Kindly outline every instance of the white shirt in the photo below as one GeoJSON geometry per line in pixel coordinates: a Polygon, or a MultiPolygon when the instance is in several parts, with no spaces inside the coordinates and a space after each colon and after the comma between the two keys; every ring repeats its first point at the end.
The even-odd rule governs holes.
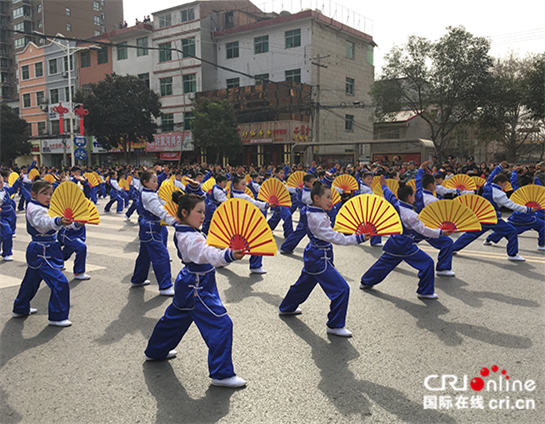
{"type": "Polygon", "coordinates": [[[359,186],[359,190],[360,194],[374,194],[372,189],[371,188],[371,187],[364,183],[360,183],[359,186]]]}
{"type": "Polygon", "coordinates": [[[238,198],[240,198],[248,201],[253,204],[261,210],[266,210],[267,208],[268,203],[263,201],[255,200],[245,193],[238,193],[234,191],[232,191],[233,197],[238,198]]]}
{"type": "Polygon", "coordinates": [[[523,213],[527,213],[528,209],[526,206],[521,205],[517,204],[512,201],[507,197],[506,193],[499,189],[492,187],[492,193],[494,202],[499,206],[502,206],[512,210],[523,213]]]}
{"type": "Polygon", "coordinates": [[[254,190],[255,190],[258,194],[261,186],[259,184],[252,180],[249,184],[251,184],[254,190]]]}
{"type": "Polygon", "coordinates": [[[117,180],[110,178],[109,182],[112,187],[117,191],[124,191],[123,188],[120,187],[117,181],[117,180]]]}
{"type": "Polygon", "coordinates": [[[213,196],[216,202],[222,203],[228,200],[226,193],[226,190],[222,189],[218,189],[215,185],[212,189],[213,192],[213,196]]]}
{"type": "Polygon", "coordinates": [[[184,191],[185,191],[185,185],[180,181],[176,179],[174,179],[174,185],[184,191]]]}
{"type": "Polygon", "coordinates": [[[55,230],[58,231],[63,225],[55,225],[55,218],[50,217],[48,214],[48,210],[46,207],[32,203],[29,203],[27,207],[26,213],[26,217],[30,225],[36,229],[39,233],[44,234],[51,230],[55,230]]]}
{"type": "Polygon", "coordinates": [[[307,212],[308,228],[316,238],[333,244],[342,245],[357,245],[359,244],[355,235],[349,235],[347,236],[339,232],[335,231],[331,228],[331,222],[327,213],[313,212],[307,212]]]}
{"type": "Polygon", "coordinates": [[[301,198],[302,203],[303,203],[308,206],[312,204],[313,203],[311,197],[311,193],[310,189],[309,191],[303,189],[302,191],[301,198]]]}
{"type": "Polygon", "coordinates": [[[131,182],[131,184],[134,188],[140,192],[143,190],[143,187],[139,179],[137,178],[133,178],[131,182]]]}
{"type": "Polygon", "coordinates": [[[154,215],[162,219],[166,223],[172,226],[177,222],[167,211],[164,207],[165,202],[160,198],[156,192],[143,191],[141,195],[142,201],[142,205],[144,209],[150,212],[154,215]]]}
{"type": "Polygon", "coordinates": [[[223,249],[223,250],[210,246],[207,244],[205,235],[198,231],[180,232],[177,231],[175,235],[176,244],[181,255],[183,263],[210,264],[215,267],[228,265],[230,263],[225,260],[226,252],[230,249],[223,249]]]}
{"type": "Polygon", "coordinates": [[[402,206],[399,207],[400,213],[400,217],[403,223],[406,228],[411,229],[424,236],[430,238],[439,238],[441,234],[441,229],[433,229],[428,227],[419,219],[418,215],[415,211],[402,206]]]}

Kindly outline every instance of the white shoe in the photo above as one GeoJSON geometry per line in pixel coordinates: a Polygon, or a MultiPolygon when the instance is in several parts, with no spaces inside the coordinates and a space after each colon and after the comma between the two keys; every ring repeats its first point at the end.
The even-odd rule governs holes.
{"type": "MultiPolygon", "coordinates": [[[[166,357],[161,359],[170,359],[176,357],[177,353],[177,351],[176,350],[172,350],[170,351],[169,351],[166,357]]],[[[149,357],[146,354],[145,359],[148,361],[153,361],[158,359],[149,357]]]]}
{"type": "Polygon", "coordinates": [[[344,328],[334,328],[326,327],[326,330],[328,334],[335,335],[341,337],[350,337],[352,336],[352,332],[343,327],[344,328]]]}
{"type": "Polygon", "coordinates": [[[373,247],[383,247],[383,243],[377,243],[375,244],[370,245],[373,247]]]}
{"type": "Polygon", "coordinates": [[[7,261],[13,261],[13,256],[11,255],[9,255],[2,258],[4,259],[2,260],[7,261]]]}
{"type": "Polygon", "coordinates": [[[417,297],[419,298],[428,299],[437,299],[438,297],[439,296],[435,293],[431,294],[423,294],[417,293],[417,297]]]}
{"type": "Polygon", "coordinates": [[[169,258],[169,261],[172,262],[174,260],[171,258],[169,258]]]}
{"type": "Polygon", "coordinates": [[[97,202],[94,204],[98,206],[99,205],[101,204],[97,201],[97,202]]]}
{"type": "Polygon", "coordinates": [[[483,245],[487,246],[491,246],[492,244],[492,242],[486,239],[486,240],[483,241],[483,245]]]}
{"type": "Polygon", "coordinates": [[[163,296],[174,296],[175,292],[174,288],[173,287],[169,287],[171,288],[160,290],[159,289],[159,294],[163,296]]]}
{"type": "Polygon", "coordinates": [[[279,311],[279,315],[281,316],[286,315],[297,315],[302,314],[302,310],[300,308],[296,308],[296,310],[292,311],[279,311]]]}
{"type": "Polygon", "coordinates": [[[243,379],[237,376],[233,376],[233,377],[222,379],[212,379],[212,385],[221,387],[225,387],[236,388],[245,386],[247,382],[243,379]]]}
{"type": "Polygon", "coordinates": [[[116,214],[124,214],[124,212],[123,211],[119,212],[116,211],[116,214]]]}
{"type": "Polygon", "coordinates": [[[29,313],[27,314],[22,314],[14,312],[13,311],[12,315],[14,318],[24,317],[37,313],[37,309],[35,308],[30,308],[29,313]]]}
{"type": "Polygon", "coordinates": [[[363,290],[372,289],[373,287],[374,286],[364,284],[360,282],[359,288],[363,290]]]}
{"type": "Polygon", "coordinates": [[[146,286],[150,284],[150,280],[146,280],[142,283],[133,283],[132,282],[131,287],[139,287],[146,286]]]}
{"type": "Polygon", "coordinates": [[[67,319],[60,321],[52,321],[50,320],[48,321],[49,325],[53,326],[62,327],[67,327],[72,325],[72,322],[67,319]]]}
{"type": "Polygon", "coordinates": [[[261,267],[259,268],[250,269],[250,272],[253,274],[265,274],[268,272],[261,267]]]}
{"type": "Polygon", "coordinates": [[[16,234],[14,233],[12,236],[12,238],[16,238],[16,234]]]}
{"type": "Polygon", "coordinates": [[[444,270],[442,271],[436,271],[436,275],[439,276],[454,277],[455,275],[456,274],[452,271],[450,270],[444,270]]]}
{"type": "Polygon", "coordinates": [[[517,254],[517,255],[512,256],[508,256],[508,260],[513,261],[525,261],[526,259],[517,254]]]}
{"type": "Polygon", "coordinates": [[[84,273],[80,274],[74,274],[74,279],[81,280],[89,280],[91,277],[88,275],[84,273]]]}
{"type": "Polygon", "coordinates": [[[126,215],[125,216],[126,221],[131,221],[131,217],[130,217],[126,215]]]}
{"type": "Polygon", "coordinates": [[[540,251],[545,251],[545,246],[538,246],[537,250],[540,251]]]}

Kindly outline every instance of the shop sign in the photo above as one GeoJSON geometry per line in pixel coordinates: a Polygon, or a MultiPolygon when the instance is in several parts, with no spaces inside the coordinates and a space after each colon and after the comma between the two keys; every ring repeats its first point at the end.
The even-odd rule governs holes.
{"type": "Polygon", "coordinates": [[[40,146],[38,145],[36,146],[32,146],[31,148],[31,152],[34,153],[39,153],[40,151],[40,146]]]}
{"type": "Polygon", "coordinates": [[[159,152],[172,151],[189,150],[193,150],[191,139],[191,132],[183,132],[181,133],[155,134],[153,143],[146,143],[146,152],[159,152]]]}
{"type": "Polygon", "coordinates": [[[166,161],[178,161],[180,157],[180,152],[161,152],[160,155],[160,159],[166,161]]]}
{"type": "Polygon", "coordinates": [[[251,139],[249,140],[242,140],[243,143],[256,144],[264,144],[273,143],[273,139],[251,139]]]}
{"type": "MultiPolygon", "coordinates": [[[[63,154],[65,150],[64,149],[64,144],[62,139],[42,139],[41,142],[41,148],[42,154],[63,154]]],[[[67,154],[70,150],[67,145],[67,154]]]]}

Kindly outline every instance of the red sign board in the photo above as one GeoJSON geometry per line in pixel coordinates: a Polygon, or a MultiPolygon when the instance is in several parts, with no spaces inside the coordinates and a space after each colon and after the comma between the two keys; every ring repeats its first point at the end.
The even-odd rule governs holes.
{"type": "Polygon", "coordinates": [[[146,152],[158,152],[177,151],[181,151],[183,140],[184,142],[185,138],[190,136],[190,132],[183,132],[179,133],[155,134],[153,143],[147,143],[146,152]]]}
{"type": "Polygon", "coordinates": [[[245,139],[247,140],[242,140],[243,143],[256,144],[264,144],[271,143],[274,141],[271,139],[245,139]]]}
{"type": "Polygon", "coordinates": [[[161,152],[160,155],[160,159],[166,161],[178,161],[180,157],[180,152],[161,152]]]}

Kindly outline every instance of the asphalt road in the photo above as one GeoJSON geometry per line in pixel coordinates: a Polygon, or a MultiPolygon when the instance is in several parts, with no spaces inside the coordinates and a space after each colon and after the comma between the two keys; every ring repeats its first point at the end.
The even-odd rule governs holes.
{"type": "MultiPolygon", "coordinates": [[[[537,252],[537,233],[520,235],[520,254],[528,259],[523,263],[507,262],[504,239],[499,246],[485,247],[479,239],[454,258],[455,278],[435,278],[439,300],[421,300],[416,297],[417,272],[403,263],[373,290],[363,291],[358,288],[360,277],[381,254],[381,249],[368,246],[334,247],[336,267],[352,287],[346,327],[355,334],[350,340],[327,335],[325,326],[329,303],[321,288],[316,288],[297,317],[278,317],[278,306],[289,288],[300,275],[305,238],[293,255],[264,259],[265,276],[250,275],[247,259],[217,271],[218,290],[234,324],[233,359],[236,373],[249,381],[246,388],[236,390],[212,387],[207,372],[207,348],[194,324],[179,345],[176,359],[146,363],[143,353],[152,330],[171,300],[158,295],[158,288],[152,273],[150,287],[130,289],[130,279],[138,249],[137,224],[125,222],[121,215],[104,215],[100,227],[88,227],[88,281],[71,281],[71,327],[63,329],[47,326],[47,303],[50,291],[43,283],[32,303],[39,313],[27,318],[11,319],[12,306],[26,268],[24,253],[29,240],[24,227],[24,215],[19,215],[19,227],[14,244],[15,262],[0,262],[0,422],[5,423],[365,423],[541,423],[545,421],[544,312],[545,252],[537,252]],[[490,390],[474,391],[469,385],[483,367],[490,368],[495,364],[499,370],[482,379],[490,390]],[[506,375],[517,390],[494,391],[490,380],[506,382],[506,375]],[[455,375],[459,381],[453,387],[441,388],[442,375],[455,375]],[[531,388],[534,380],[535,390],[518,390],[517,380],[531,388]]],[[[177,258],[171,263],[174,277],[182,267],[177,258]]],[[[421,247],[435,259],[438,252],[424,243],[421,247]]],[[[283,242],[280,226],[275,232],[278,246],[283,242]]],[[[176,258],[172,242],[168,242],[172,257],[176,258]]],[[[71,262],[65,275],[71,279],[71,262]]]]}

